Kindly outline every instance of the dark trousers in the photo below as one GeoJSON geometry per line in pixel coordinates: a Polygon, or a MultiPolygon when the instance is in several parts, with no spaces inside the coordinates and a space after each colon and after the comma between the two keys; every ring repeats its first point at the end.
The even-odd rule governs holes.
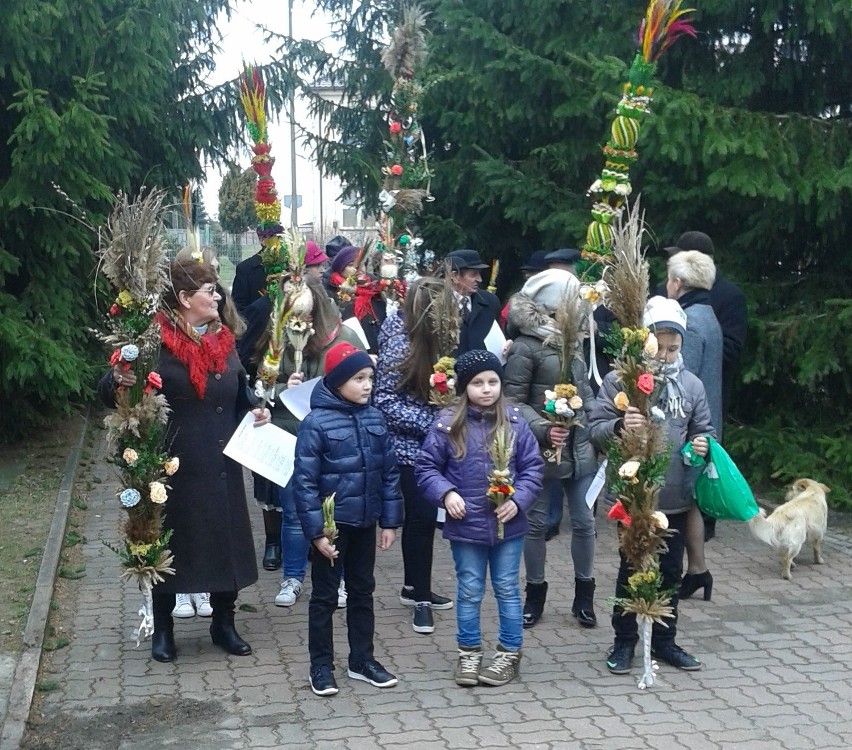
{"type": "Polygon", "coordinates": [[[437,513],[437,509],[424,499],[416,481],[413,466],[400,465],[400,481],[405,513],[401,544],[404,568],[404,585],[413,587],[412,599],[417,602],[431,601],[431,576],[433,560],[433,547],[437,513]]]}
{"type": "MultiPolygon", "coordinates": [[[[677,634],[678,606],[678,590],[682,576],[682,565],[684,550],[684,540],[687,512],[667,515],[670,531],[675,532],[666,538],[667,550],[660,557],[660,568],[663,589],[674,589],[671,601],[673,617],[665,619],[666,627],[654,622],[652,629],[652,645],[657,646],[673,642],[677,634]]],[[[635,644],[638,640],[638,628],[635,613],[622,613],[621,608],[616,606],[613,611],[612,622],[616,640],[635,644]]],[[[616,585],[616,597],[628,597],[627,581],[630,575],[636,571],[631,570],[623,554],[619,550],[620,562],[616,585]]]]}
{"type": "Polygon", "coordinates": [[[376,527],[360,528],[340,525],[335,545],[339,552],[333,566],[328,558],[318,553],[313,553],[311,570],[312,592],[309,607],[309,652],[312,666],[332,666],[334,661],[333,617],[337,607],[341,564],[344,569],[344,578],[348,595],[346,613],[349,647],[349,667],[360,668],[364,662],[373,659],[374,614],[373,607],[373,593],[375,586],[374,570],[376,550],[376,527]]]}

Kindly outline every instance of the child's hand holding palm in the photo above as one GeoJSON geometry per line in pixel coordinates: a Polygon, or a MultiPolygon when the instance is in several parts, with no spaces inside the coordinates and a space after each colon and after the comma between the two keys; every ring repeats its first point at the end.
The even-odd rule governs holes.
{"type": "Polygon", "coordinates": [[[462,519],[466,513],[466,505],[464,500],[456,491],[450,491],[444,498],[444,505],[449,516],[456,520],[462,519]]]}

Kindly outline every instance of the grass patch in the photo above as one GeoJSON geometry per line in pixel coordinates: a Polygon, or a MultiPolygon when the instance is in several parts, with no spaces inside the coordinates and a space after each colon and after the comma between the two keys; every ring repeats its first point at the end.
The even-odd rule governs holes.
{"type": "Polygon", "coordinates": [[[54,651],[68,646],[70,642],[70,639],[66,637],[59,637],[55,638],[46,639],[43,644],[43,649],[46,651],[54,651]]]}
{"type": "Polygon", "coordinates": [[[35,685],[35,689],[40,692],[52,692],[57,690],[61,687],[59,679],[55,678],[50,678],[37,681],[35,685]]]}
{"type": "Polygon", "coordinates": [[[59,569],[58,573],[60,577],[71,580],[77,580],[86,576],[86,565],[72,566],[62,565],[59,569]]]}

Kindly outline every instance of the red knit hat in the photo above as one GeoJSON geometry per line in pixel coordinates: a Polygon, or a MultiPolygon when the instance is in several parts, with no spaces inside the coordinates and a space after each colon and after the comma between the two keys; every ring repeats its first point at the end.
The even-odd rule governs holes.
{"type": "Polygon", "coordinates": [[[332,347],[326,354],[324,370],[326,384],[330,389],[335,390],[339,388],[348,380],[363,368],[368,367],[375,369],[374,363],[367,353],[346,342],[341,342],[332,347]]]}

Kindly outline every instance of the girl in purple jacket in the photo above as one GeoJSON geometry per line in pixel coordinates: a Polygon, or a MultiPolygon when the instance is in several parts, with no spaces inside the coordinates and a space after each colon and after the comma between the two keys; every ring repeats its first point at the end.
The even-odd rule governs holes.
{"type": "Polygon", "coordinates": [[[415,476],[425,499],[448,512],[443,534],[450,542],[458,579],[457,616],[459,656],[454,676],[457,685],[505,685],[518,674],[523,638],[519,569],[527,526],[526,512],[541,491],[544,466],[535,436],[521,416],[519,408],[507,403],[502,394],[503,368],[496,356],[486,351],[476,350],[464,354],[455,362],[458,404],[441,412],[426,437],[415,464],[415,476]],[[513,441],[509,467],[514,494],[497,507],[488,498],[489,476],[494,468],[490,449],[501,432],[513,441]],[[499,616],[499,641],[492,664],[482,669],[482,646],[480,626],[480,610],[489,565],[499,616]]]}

